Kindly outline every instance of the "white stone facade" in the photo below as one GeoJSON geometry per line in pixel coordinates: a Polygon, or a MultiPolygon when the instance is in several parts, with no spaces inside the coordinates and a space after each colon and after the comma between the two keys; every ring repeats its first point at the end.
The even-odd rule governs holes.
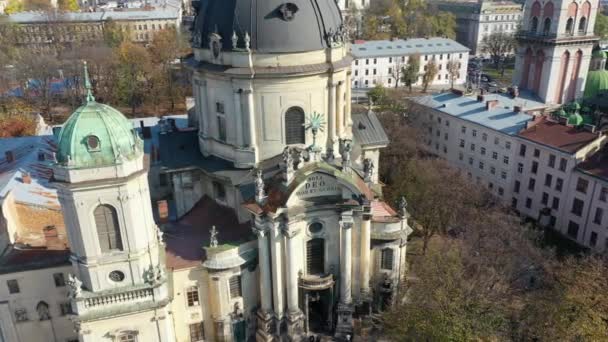
{"type": "Polygon", "coordinates": [[[462,85],[466,82],[469,53],[468,49],[452,40],[441,38],[432,38],[430,39],[417,39],[386,41],[370,41],[352,45],[351,49],[354,57],[352,64],[352,74],[351,87],[356,88],[372,88],[377,85],[388,87],[403,86],[401,79],[401,69],[407,67],[410,58],[419,54],[419,77],[414,86],[422,86],[422,76],[425,72],[429,62],[434,61],[439,69],[436,78],[430,83],[431,87],[449,88],[452,83],[452,76],[454,85],[462,85]],[[448,70],[448,65],[450,61],[459,65],[458,69],[453,76],[448,70]]]}

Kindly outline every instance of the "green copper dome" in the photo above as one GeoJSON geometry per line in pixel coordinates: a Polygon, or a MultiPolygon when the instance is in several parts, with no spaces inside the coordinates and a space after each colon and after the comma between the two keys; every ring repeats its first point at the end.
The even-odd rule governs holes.
{"type": "Polygon", "coordinates": [[[579,126],[584,123],[584,119],[583,118],[580,114],[576,113],[575,113],[571,115],[570,115],[567,121],[567,124],[573,126],[579,126]]]}
{"type": "Polygon", "coordinates": [[[87,90],[87,96],[85,104],[76,110],[69,118],[59,133],[57,155],[56,153],[57,162],[72,168],[102,167],[120,164],[125,160],[131,160],[142,154],[142,142],[135,131],[132,124],[122,113],[111,107],[103,104],[97,103],[92,94],[85,63],[85,86],[87,90]]]}
{"type": "Polygon", "coordinates": [[[584,97],[587,98],[595,97],[598,94],[608,89],[608,70],[596,70],[588,72],[587,78],[584,91],[584,97]]]}

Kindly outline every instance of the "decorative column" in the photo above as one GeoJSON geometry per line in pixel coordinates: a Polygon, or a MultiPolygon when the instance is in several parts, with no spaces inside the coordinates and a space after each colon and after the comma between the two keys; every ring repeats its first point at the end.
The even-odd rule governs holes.
{"type": "Polygon", "coordinates": [[[352,127],[351,110],[352,98],[351,89],[352,85],[351,80],[351,73],[348,71],[346,81],[345,87],[346,85],[346,98],[344,118],[344,124],[346,135],[350,138],[352,134],[352,130],[348,128],[352,127]]]}
{"type": "Polygon", "coordinates": [[[272,323],[273,319],[272,304],[272,283],[270,269],[270,261],[268,235],[268,231],[259,218],[256,218],[253,230],[258,238],[258,254],[260,274],[260,284],[261,306],[257,313],[257,324],[256,341],[272,341],[273,337],[274,327],[272,323]]]}
{"type": "Polygon", "coordinates": [[[253,90],[249,89],[250,90],[244,90],[243,93],[246,96],[247,112],[249,127],[249,140],[251,148],[254,150],[255,156],[255,161],[257,164],[259,153],[257,143],[256,127],[255,112],[254,103],[253,90]]]}
{"type": "Polygon", "coordinates": [[[344,95],[343,91],[344,87],[344,82],[340,81],[337,85],[336,89],[337,105],[336,114],[337,112],[336,121],[336,136],[340,138],[344,129],[344,124],[343,126],[344,118],[344,95]]]}
{"type": "Polygon", "coordinates": [[[285,234],[286,246],[287,269],[286,273],[287,299],[287,306],[288,310],[287,315],[287,322],[288,336],[293,340],[298,339],[302,332],[302,325],[301,323],[303,315],[299,305],[299,296],[298,279],[300,271],[298,264],[299,249],[297,236],[300,232],[297,230],[290,230],[288,224],[284,222],[283,231],[284,236],[285,234]]]}
{"type": "Polygon", "coordinates": [[[360,276],[361,298],[364,306],[369,306],[371,301],[370,294],[370,256],[371,234],[371,214],[364,214],[362,218],[360,240],[360,276]]]}
{"type": "Polygon", "coordinates": [[[274,313],[276,318],[275,323],[276,334],[280,336],[280,331],[281,321],[284,316],[284,286],[283,263],[282,242],[283,236],[280,230],[280,222],[269,222],[270,244],[271,256],[271,260],[270,264],[272,269],[271,273],[273,294],[274,313]]]}
{"type": "Polygon", "coordinates": [[[353,327],[352,316],[353,312],[351,283],[352,277],[352,228],[353,226],[352,211],[343,212],[340,223],[341,229],[341,247],[340,270],[340,298],[337,310],[338,320],[336,327],[336,337],[344,337],[347,335],[352,335],[353,327]]]}
{"type": "Polygon", "coordinates": [[[243,128],[242,107],[241,96],[242,90],[240,89],[234,93],[235,118],[235,125],[236,125],[235,129],[236,135],[235,139],[236,145],[240,149],[243,145],[243,128]]]}
{"type": "Polygon", "coordinates": [[[328,124],[328,141],[326,145],[327,147],[331,147],[333,150],[333,146],[336,139],[335,137],[336,127],[336,84],[332,83],[328,86],[329,100],[328,124]]]}

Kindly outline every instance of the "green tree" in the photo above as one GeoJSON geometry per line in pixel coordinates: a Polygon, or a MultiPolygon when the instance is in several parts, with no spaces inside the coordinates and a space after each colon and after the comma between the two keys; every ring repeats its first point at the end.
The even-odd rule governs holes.
{"type": "Polygon", "coordinates": [[[371,100],[373,104],[377,104],[381,103],[386,99],[387,95],[386,89],[380,84],[377,84],[373,89],[369,90],[367,94],[370,100],[371,100]]]}
{"type": "Polygon", "coordinates": [[[408,57],[408,61],[407,65],[403,68],[401,76],[401,81],[409,88],[409,92],[412,93],[412,87],[418,80],[420,72],[420,54],[413,54],[408,57]]]}
{"type": "Polygon", "coordinates": [[[5,6],[4,12],[7,14],[11,14],[25,11],[25,6],[23,1],[19,0],[9,0],[6,7],[5,6]]]}
{"type": "Polygon", "coordinates": [[[175,108],[176,101],[183,100],[184,90],[182,86],[178,83],[177,77],[179,74],[178,62],[180,57],[188,50],[187,43],[181,37],[177,30],[172,28],[168,28],[155,33],[151,43],[148,49],[153,64],[159,67],[160,77],[156,77],[157,85],[163,92],[170,103],[170,109],[172,112],[175,108]]]}
{"type": "Polygon", "coordinates": [[[103,35],[105,44],[112,48],[118,48],[122,43],[130,40],[131,34],[130,30],[128,28],[124,28],[113,20],[110,18],[103,24],[103,35]]]}
{"type": "Polygon", "coordinates": [[[599,36],[603,39],[604,39],[608,38],[608,18],[605,14],[601,13],[598,12],[596,18],[594,30],[595,34],[599,36]]]}
{"type": "Polygon", "coordinates": [[[438,73],[438,67],[435,61],[434,60],[430,60],[426,65],[426,69],[422,77],[423,92],[427,91],[428,87],[433,81],[437,75],[438,73]]]}
{"type": "Polygon", "coordinates": [[[497,69],[501,58],[512,51],[516,44],[513,34],[502,32],[495,32],[485,37],[484,36],[481,42],[481,48],[482,52],[489,54],[492,58],[497,69]]]}
{"type": "Polygon", "coordinates": [[[80,10],[80,8],[77,0],[58,0],[58,6],[60,10],[70,12],[75,12],[80,10]]]}
{"type": "Polygon", "coordinates": [[[130,106],[132,115],[134,115],[137,108],[144,102],[149,84],[149,78],[152,74],[152,65],[148,52],[143,46],[137,45],[126,40],[115,49],[116,68],[117,76],[117,83],[114,87],[115,98],[121,102],[130,106]]]}

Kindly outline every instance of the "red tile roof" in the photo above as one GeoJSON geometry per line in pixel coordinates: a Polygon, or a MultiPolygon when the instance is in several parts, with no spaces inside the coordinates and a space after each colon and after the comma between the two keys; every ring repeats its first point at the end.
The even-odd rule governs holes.
{"type": "Polygon", "coordinates": [[[250,223],[239,224],[235,213],[233,209],[221,206],[205,195],[192,210],[176,223],[169,224],[164,231],[164,239],[166,246],[166,264],[168,268],[180,269],[198,266],[206,259],[203,248],[209,246],[211,226],[215,225],[218,232],[219,244],[232,243],[239,243],[250,241],[253,235],[250,223]]]}
{"type": "Polygon", "coordinates": [[[519,136],[525,139],[554,148],[561,151],[572,154],[598,138],[599,134],[571,127],[555,122],[550,121],[545,118],[540,120],[537,124],[520,132],[519,136]]]}

